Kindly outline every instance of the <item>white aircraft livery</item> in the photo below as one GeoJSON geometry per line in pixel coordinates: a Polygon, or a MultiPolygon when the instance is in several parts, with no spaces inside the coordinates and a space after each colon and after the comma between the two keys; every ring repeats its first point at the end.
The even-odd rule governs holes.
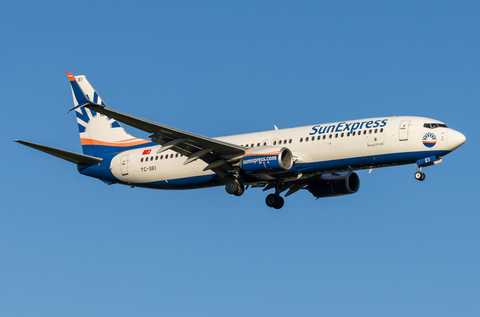
{"type": "Polygon", "coordinates": [[[384,117],[338,122],[275,130],[213,138],[205,137],[109,109],[84,75],[77,76],[68,73],[75,107],[70,110],[76,113],[83,153],[76,153],[20,140],[14,141],[77,164],[78,170],[81,174],[99,179],[108,184],[118,184],[155,189],[191,189],[218,186],[225,186],[226,192],[240,197],[248,187],[275,191],[266,197],[266,205],[280,210],[284,204],[284,199],[280,194],[286,191],[285,197],[305,188],[316,198],[352,194],[358,191],[360,182],[355,170],[369,169],[407,164],[417,164],[415,179],[422,181],[426,178],[422,168],[440,163],[445,155],[460,147],[467,140],[464,135],[437,120],[421,117],[384,117]],[[134,137],[126,132],[120,122],[150,133],[149,140],[134,137]]]}

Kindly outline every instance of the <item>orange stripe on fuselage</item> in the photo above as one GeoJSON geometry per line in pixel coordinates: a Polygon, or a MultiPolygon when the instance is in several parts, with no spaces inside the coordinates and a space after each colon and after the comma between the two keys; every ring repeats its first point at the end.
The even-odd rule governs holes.
{"type": "Polygon", "coordinates": [[[123,147],[134,146],[144,144],[152,142],[150,141],[141,139],[137,139],[137,138],[119,141],[113,142],[107,142],[90,139],[82,138],[81,140],[81,144],[84,145],[93,145],[112,146],[123,147]]]}
{"type": "Polygon", "coordinates": [[[279,151],[275,152],[267,153],[258,153],[246,154],[242,157],[253,156],[261,156],[274,155],[278,155],[279,153],[279,151]]]}

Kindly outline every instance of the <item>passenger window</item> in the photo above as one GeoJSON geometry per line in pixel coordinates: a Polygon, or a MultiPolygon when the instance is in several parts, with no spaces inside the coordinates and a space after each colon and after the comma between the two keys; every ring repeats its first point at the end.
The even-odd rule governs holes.
{"type": "Polygon", "coordinates": [[[372,134],[372,130],[370,128],[369,133],[370,134],[372,134]]]}
{"type": "Polygon", "coordinates": [[[160,158],[161,161],[163,159],[163,155],[161,155],[160,158]]]}
{"type": "Polygon", "coordinates": [[[335,138],[338,138],[338,133],[336,133],[335,136],[335,138]]]}
{"type": "Polygon", "coordinates": [[[383,128],[381,128],[380,131],[380,133],[383,133],[383,128]]]}
{"type": "Polygon", "coordinates": [[[143,162],[143,160],[145,159],[141,158],[141,162],[143,162]]]}
{"type": "Polygon", "coordinates": [[[344,133],[341,133],[341,137],[343,138],[344,137],[344,133]]]}
{"type": "Polygon", "coordinates": [[[267,142],[264,142],[263,145],[266,146],[267,144],[267,142]]]}
{"type": "Polygon", "coordinates": [[[284,144],[287,144],[287,140],[284,140],[284,144]]]}
{"type": "Polygon", "coordinates": [[[347,137],[350,136],[350,132],[347,132],[347,137]]]}
{"type": "Polygon", "coordinates": [[[276,145],[277,141],[273,141],[273,145],[276,145]]]}
{"type": "Polygon", "coordinates": [[[282,140],[279,140],[279,145],[283,144],[282,143],[282,140]]]}
{"type": "Polygon", "coordinates": [[[352,136],[355,136],[355,132],[356,131],[352,132],[352,136]]]}
{"type": "Polygon", "coordinates": [[[260,145],[260,143],[257,143],[257,147],[261,146],[260,145]]]}
{"type": "Polygon", "coordinates": [[[165,155],[165,159],[168,159],[169,156],[167,155],[165,155]]]}
{"type": "Polygon", "coordinates": [[[171,153],[170,158],[173,158],[174,154],[172,154],[171,153]]]}
{"type": "Polygon", "coordinates": [[[148,157],[145,157],[145,161],[147,162],[148,161],[148,157]]]}
{"type": "Polygon", "coordinates": [[[332,134],[330,134],[329,137],[330,140],[332,138],[332,134]]]}
{"type": "Polygon", "coordinates": [[[290,139],[289,141],[290,145],[292,143],[292,139],[290,139]]]}
{"type": "Polygon", "coordinates": [[[252,149],[254,146],[253,142],[251,145],[252,149]]]}
{"type": "Polygon", "coordinates": [[[300,142],[303,142],[303,138],[300,138],[300,142]]]}
{"type": "Polygon", "coordinates": [[[248,148],[249,147],[247,143],[246,145],[244,146],[248,148]]]}
{"type": "Polygon", "coordinates": [[[177,159],[179,154],[178,155],[178,152],[175,156],[177,159]]]}
{"type": "Polygon", "coordinates": [[[156,155],[155,160],[158,160],[159,157],[157,156],[156,155]]]}
{"type": "Polygon", "coordinates": [[[377,133],[378,129],[376,129],[375,128],[374,133],[377,133]]]}
{"type": "Polygon", "coordinates": [[[367,130],[364,130],[363,134],[365,135],[367,132],[367,130]]]}
{"type": "Polygon", "coordinates": [[[323,135],[323,139],[325,140],[326,139],[326,135],[323,135]]]}

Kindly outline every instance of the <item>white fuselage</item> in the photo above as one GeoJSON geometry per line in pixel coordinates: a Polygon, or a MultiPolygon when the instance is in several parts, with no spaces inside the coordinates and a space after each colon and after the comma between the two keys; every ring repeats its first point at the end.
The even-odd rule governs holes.
{"type": "MultiPolygon", "coordinates": [[[[298,127],[214,138],[222,141],[247,147],[247,151],[269,146],[278,146],[287,147],[293,154],[296,160],[291,170],[300,178],[342,170],[352,170],[413,163],[417,160],[432,155],[442,156],[460,146],[456,130],[445,127],[428,128],[424,124],[444,124],[437,120],[420,117],[383,117],[298,127]]],[[[200,159],[184,166],[186,157],[170,150],[155,154],[162,147],[159,145],[121,152],[112,159],[110,167],[112,173],[120,182],[138,186],[150,184],[160,184],[159,188],[167,188],[176,181],[182,181],[186,188],[198,187],[202,187],[202,176],[210,176],[214,174],[211,170],[203,171],[207,164],[200,159]],[[197,179],[193,184],[189,185],[189,179],[197,179]]],[[[293,177],[288,172],[285,177],[293,177]]]]}

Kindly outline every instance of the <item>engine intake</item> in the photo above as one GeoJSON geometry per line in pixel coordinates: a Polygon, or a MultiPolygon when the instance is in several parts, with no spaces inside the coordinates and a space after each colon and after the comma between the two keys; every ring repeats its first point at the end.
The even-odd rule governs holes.
{"type": "Polygon", "coordinates": [[[345,172],[341,173],[322,175],[316,180],[309,183],[307,188],[314,196],[318,198],[323,197],[328,197],[345,195],[352,194],[357,192],[360,186],[360,180],[358,176],[355,172],[345,172]]]}
{"type": "Polygon", "coordinates": [[[268,147],[256,149],[245,154],[240,161],[240,165],[245,173],[278,173],[286,171],[292,168],[293,164],[293,154],[288,148],[276,146],[278,147],[268,147]]]}

